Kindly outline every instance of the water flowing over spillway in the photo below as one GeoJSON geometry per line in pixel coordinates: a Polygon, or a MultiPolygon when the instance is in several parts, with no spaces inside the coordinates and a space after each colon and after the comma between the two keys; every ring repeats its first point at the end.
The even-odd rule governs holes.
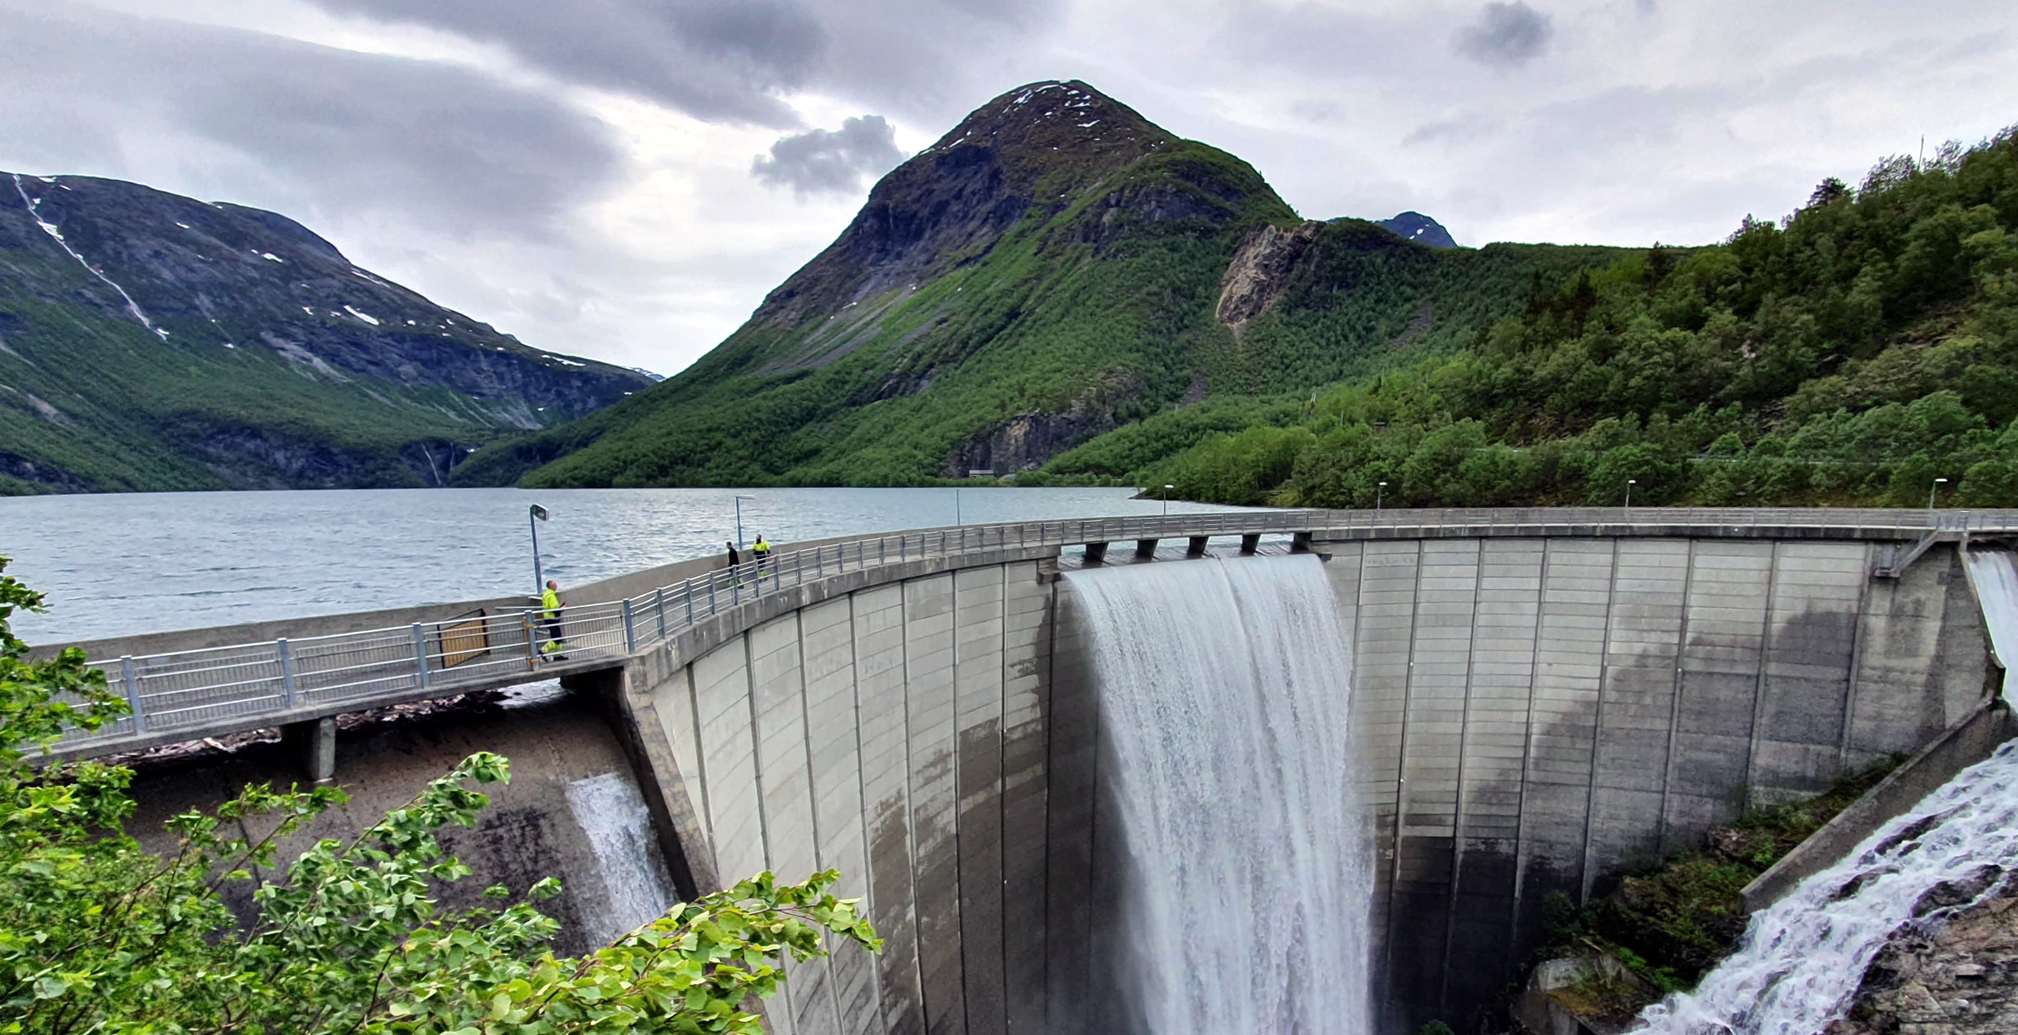
{"type": "Polygon", "coordinates": [[[2005,669],[2004,692],[2007,696],[2018,687],[2013,681],[2012,672],[2018,669],[2018,555],[2008,550],[1980,546],[1966,552],[1970,576],[1982,608],[1995,655],[2005,669]]]}
{"type": "Polygon", "coordinates": [[[1370,1031],[1367,921],[1373,862],[1370,825],[1354,799],[1348,722],[1351,662],[1321,563],[1311,556],[1153,563],[1071,572],[1065,577],[1084,605],[1099,689],[1101,724],[1111,748],[1098,777],[1117,805],[1129,869],[1123,885],[1119,939],[1126,965],[1123,990],[1148,1035],[1236,1035],[1257,1032],[1360,1035],[1370,1031]]]}
{"type": "Polygon", "coordinates": [[[1916,919],[1914,909],[1928,891],[1947,883],[1966,888],[2018,867],[2018,742],[2010,742],[1924,799],[1912,811],[1887,823],[1835,866],[1807,878],[1781,901],[1753,916],[1738,950],[1703,979],[1693,995],[1678,995],[1645,1011],[1636,1035],[1817,1035],[1848,1006],[1866,970],[1892,933],[1909,923],[1939,923],[1942,916],[1971,903],[1934,910],[1916,919]]]}

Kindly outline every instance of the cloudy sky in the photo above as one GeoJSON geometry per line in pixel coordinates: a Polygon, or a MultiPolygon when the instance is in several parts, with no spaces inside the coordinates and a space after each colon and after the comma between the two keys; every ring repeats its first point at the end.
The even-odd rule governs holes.
{"type": "Polygon", "coordinates": [[[2018,50],[2008,2],[1836,0],[1534,0],[1442,3],[1429,0],[457,0],[0,0],[0,170],[122,177],[183,194],[274,209],[306,222],[358,262],[539,346],[672,373],[705,352],[845,226],[875,178],[994,95],[1035,79],[1082,78],[1172,131],[1244,156],[1307,218],[1428,212],[1468,246],[1499,240],[1626,244],[1707,242],[1725,236],[1745,214],[1783,215],[1827,174],[1854,180],[1878,157],[1980,138],[2018,120],[2018,50]]]}

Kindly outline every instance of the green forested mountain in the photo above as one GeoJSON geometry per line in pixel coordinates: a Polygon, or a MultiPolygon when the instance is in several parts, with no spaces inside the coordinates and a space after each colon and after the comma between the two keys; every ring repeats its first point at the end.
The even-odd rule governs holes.
{"type": "MultiPolygon", "coordinates": [[[[1091,444],[1075,456],[1110,455],[1108,463],[1069,467],[1079,477],[1121,477],[1211,431],[1298,414],[1272,401],[1358,375],[1388,371],[1459,350],[1546,285],[1624,254],[1614,249],[1496,245],[1481,249],[1433,248],[1366,221],[1303,222],[1247,163],[1208,145],[1179,139],[1081,82],[1032,84],[997,97],[878,183],[857,218],[834,243],[773,292],[745,325],[687,371],[592,416],[475,454],[456,473],[458,483],[539,485],[910,484],[972,472],[1024,473],[1112,428],[1124,437],[1146,417],[1183,431],[1148,451],[1091,444]]],[[[1434,221],[1406,212],[1408,232],[1447,243],[1434,221]]]]}
{"type": "Polygon", "coordinates": [[[1382,489],[1388,505],[1618,504],[1626,495],[1645,503],[1925,505],[1940,478],[1951,506],[2018,506],[2018,130],[1969,149],[1951,144],[1925,164],[1903,157],[1881,161],[1858,188],[1827,179],[1804,207],[1777,224],[1749,219],[1721,246],[1638,251],[1556,281],[1537,280],[1520,310],[1492,323],[1457,354],[1268,403],[1206,405],[1159,415],[1081,446],[1049,463],[1052,475],[1174,485],[1194,500],[1371,507],[1382,489]]]}
{"type": "Polygon", "coordinates": [[[537,350],[352,265],[333,245],[283,216],[238,206],[202,202],[115,180],[0,174],[0,493],[444,484],[460,458],[480,444],[584,415],[652,383],[636,372],[537,350]]]}

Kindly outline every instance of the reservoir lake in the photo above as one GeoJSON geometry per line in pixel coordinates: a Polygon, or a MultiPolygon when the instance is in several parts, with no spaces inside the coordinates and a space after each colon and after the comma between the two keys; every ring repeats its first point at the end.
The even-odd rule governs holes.
{"type": "MultiPolygon", "coordinates": [[[[741,496],[744,542],[759,534],[776,543],[949,525],[1158,514],[1162,501],[1133,499],[1133,488],[859,488],[526,490],[507,489],[342,490],[37,496],[0,498],[0,555],[12,558],[7,572],[48,595],[49,613],[13,615],[14,631],[33,644],[490,597],[534,589],[528,506],[543,505],[552,517],[538,528],[544,572],[565,587],[720,551],[736,534],[736,497],[741,496]]],[[[1171,500],[1170,513],[1229,509],[1171,500]]]]}

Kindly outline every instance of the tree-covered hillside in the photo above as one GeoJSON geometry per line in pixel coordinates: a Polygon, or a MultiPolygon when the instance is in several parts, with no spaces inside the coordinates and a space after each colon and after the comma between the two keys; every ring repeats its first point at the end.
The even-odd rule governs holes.
{"type": "MultiPolygon", "coordinates": [[[[1051,461],[1048,475],[1174,485],[1187,498],[1224,502],[1332,506],[1451,505],[1623,502],[1630,480],[1634,503],[1924,505],[1941,478],[1944,504],[2018,506],[2018,130],[1970,148],[1951,144],[1924,165],[1905,157],[1884,160],[1858,188],[1824,180],[1806,206],[1777,224],[1747,219],[1725,244],[1693,249],[1652,248],[1567,277],[1535,282],[1521,310],[1482,329],[1461,353],[1310,392],[1176,410],[1099,438],[1051,461]]],[[[1287,306],[1276,319],[1291,325],[1303,310],[1287,306]]]]}
{"type": "Polygon", "coordinates": [[[1517,310],[1537,277],[1551,283],[1616,251],[1519,245],[1437,250],[1363,221],[1303,222],[1249,165],[1220,150],[1174,136],[1082,83],[1037,83],[999,96],[878,183],[856,221],[826,250],[771,294],[746,325],[687,371],[600,414],[476,454],[458,473],[459,482],[541,485],[915,484],[980,470],[999,475],[1026,471],[1096,435],[1202,399],[1235,400],[1307,388],[1457,350],[1498,317],[1517,310]]]}

